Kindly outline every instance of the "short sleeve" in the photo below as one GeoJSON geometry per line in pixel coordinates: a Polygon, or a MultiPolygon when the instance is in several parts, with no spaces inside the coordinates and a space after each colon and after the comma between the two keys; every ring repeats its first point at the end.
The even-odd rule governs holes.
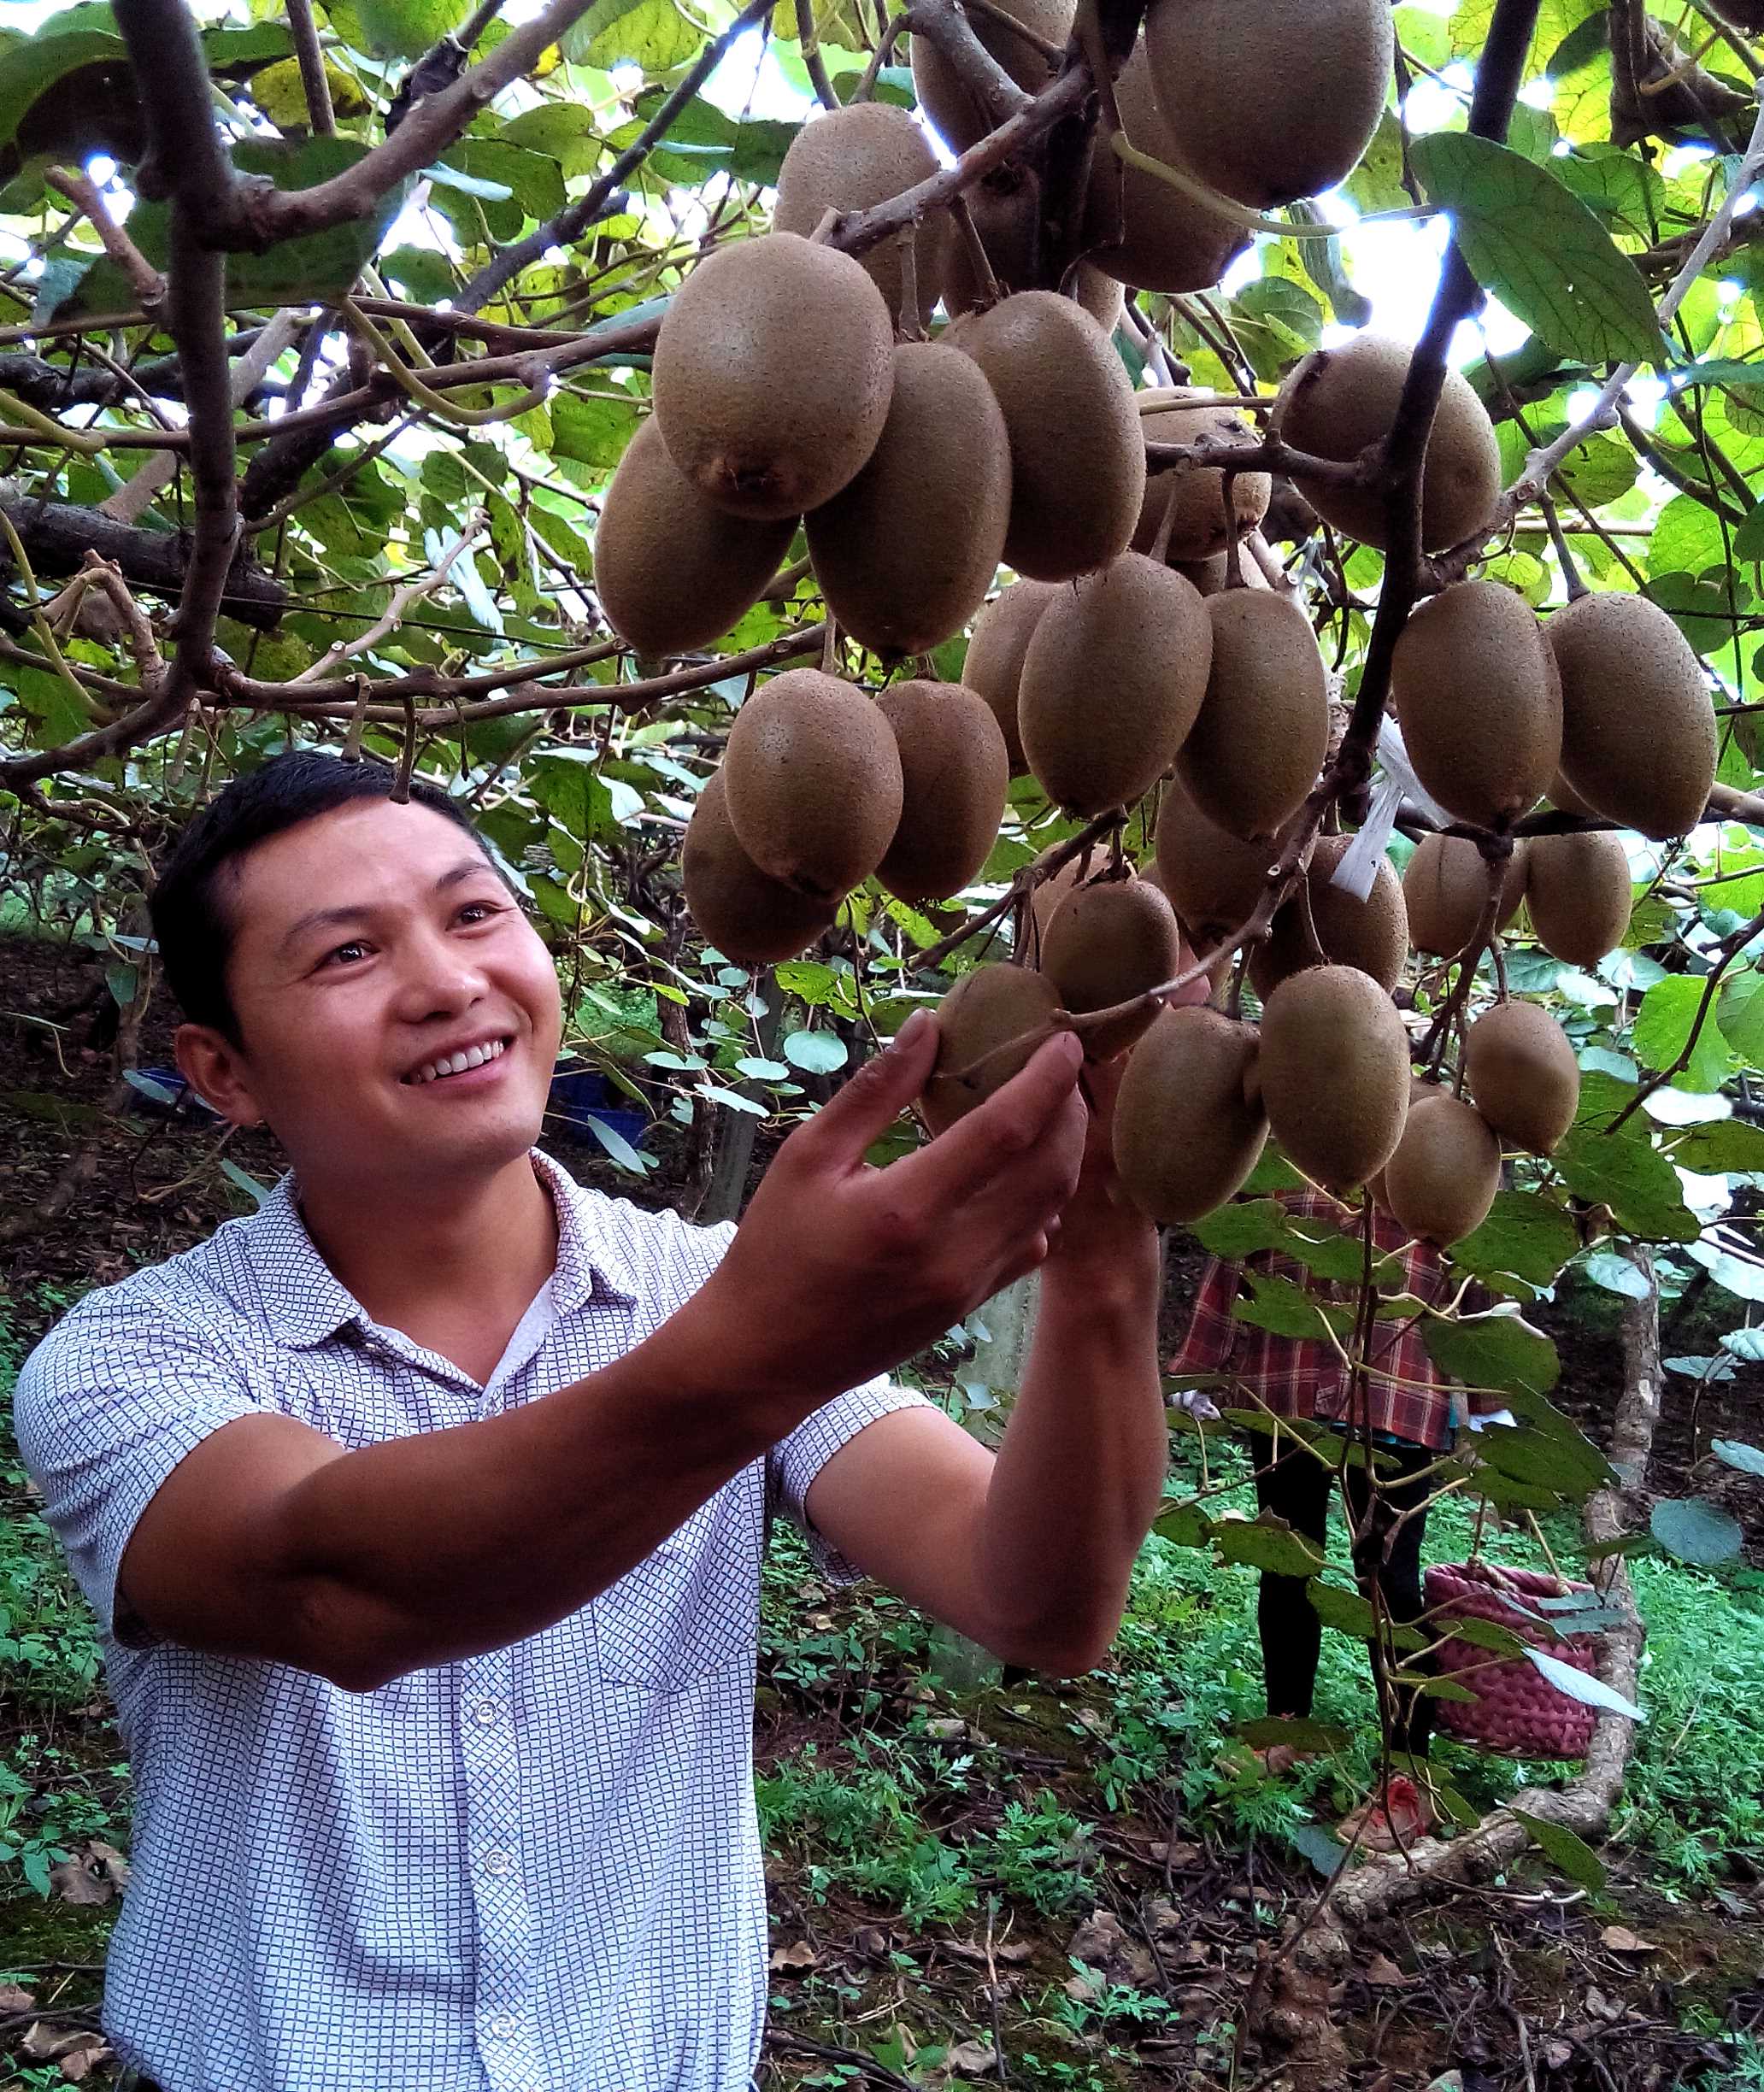
{"type": "Polygon", "coordinates": [[[15,1427],[23,1465],[44,1496],[44,1513],[104,1632],[136,1647],[150,1638],[115,1615],[116,1580],[125,1550],[143,1511],[179,1464],[209,1435],[237,1418],[259,1412],[236,1361],[191,1330],[143,1305],[112,1303],[93,1295],[60,1322],[26,1358],[15,1392],[15,1427]]]}
{"type": "Polygon", "coordinates": [[[897,1410],[933,1407],[923,1395],[879,1377],[840,1396],[814,1412],[770,1451],[767,1460],[767,1506],[781,1510],[807,1539],[817,1574],[833,1585],[858,1582],[863,1573],[814,1529],[805,1508],[808,1491],[826,1462],[869,1424],[897,1410]]]}

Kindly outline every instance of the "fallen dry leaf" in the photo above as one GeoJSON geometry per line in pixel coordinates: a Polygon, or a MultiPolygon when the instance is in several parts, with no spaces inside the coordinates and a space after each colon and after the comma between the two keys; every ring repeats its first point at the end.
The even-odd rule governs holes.
{"type": "Polygon", "coordinates": [[[28,2028],[19,2045],[25,2054],[35,2060],[54,2060],[73,2050],[104,2038],[88,2029],[59,2028],[47,2020],[35,2020],[28,2028]]]}
{"type": "Polygon", "coordinates": [[[52,1889],[64,1901],[74,1906],[101,1906],[109,1902],[117,1892],[107,1872],[93,1871],[81,1856],[53,1866],[49,1872],[52,1889]]]}
{"type": "MultiPolygon", "coordinates": [[[[995,1941],[991,1949],[994,1964],[1008,1966],[1023,1965],[1032,1959],[1034,1949],[1030,1942],[1019,1941],[995,1941]]],[[[967,1940],[950,1940],[942,1943],[945,1951],[962,1960],[985,1966],[988,1957],[984,1942],[967,1940]]]]}
{"type": "Polygon", "coordinates": [[[29,2012],[36,2008],[38,2001],[33,1994],[18,1985],[0,1985],[0,2014],[12,2015],[29,2012]]]}
{"type": "Polygon", "coordinates": [[[1608,1950],[1626,1954],[1652,1954],[1661,1951],[1656,1944],[1646,1941],[1626,1926],[1613,1925],[1604,1928],[1601,1935],[1602,1943],[1608,1950]]]}
{"type": "Polygon", "coordinates": [[[1184,1842],[1154,1842],[1149,1848],[1149,1856],[1155,1864],[1169,1866],[1173,1872],[1196,1866],[1202,1857],[1202,1848],[1197,1844],[1184,1842]]]}
{"type": "Polygon", "coordinates": [[[1543,2053],[1546,2066],[1554,2071],[1564,2069],[1572,2060],[1574,2054],[1573,2043],[1559,2037],[1552,2037],[1545,2042],[1543,2053]]]}
{"type": "Polygon", "coordinates": [[[1155,1980],[1157,1971],[1152,1954],[1144,1947],[1131,1940],[1113,1913],[1099,1907],[1077,1928],[1067,1946],[1067,1954],[1100,1970],[1108,1978],[1145,1988],[1155,1980]]]}
{"type": "Polygon", "coordinates": [[[958,2043],[950,2048],[946,2058],[946,2065],[951,2071],[969,2075],[977,2075],[994,2070],[997,2054],[990,2042],[979,2040],[971,2040],[958,2043]]]}
{"type": "Polygon", "coordinates": [[[813,1969],[819,1966],[819,1954],[806,1941],[773,1950],[769,1958],[768,1967],[773,1972],[791,1972],[813,1969]]]}
{"type": "Polygon", "coordinates": [[[954,1741],[964,1739],[969,1733],[967,1723],[958,1718],[934,1718],[927,1720],[925,1725],[925,1733],[934,1739],[954,1741]]]}
{"type": "Polygon", "coordinates": [[[94,2035],[87,2037],[78,2046],[69,2049],[55,2059],[63,2078],[74,2083],[81,2083],[97,2066],[113,2060],[113,2051],[102,2036],[94,2035]]]}
{"type": "Polygon", "coordinates": [[[886,1934],[878,1927],[860,1927],[853,1936],[852,1945],[855,1950],[869,1959],[882,1959],[890,1952],[890,1942],[886,1934]]]}
{"type": "Polygon", "coordinates": [[[1408,1979],[1396,1965],[1385,1954],[1374,1952],[1364,1972],[1364,1978],[1369,1984],[1380,1987],[1395,1987],[1405,1984],[1408,1979]]]}

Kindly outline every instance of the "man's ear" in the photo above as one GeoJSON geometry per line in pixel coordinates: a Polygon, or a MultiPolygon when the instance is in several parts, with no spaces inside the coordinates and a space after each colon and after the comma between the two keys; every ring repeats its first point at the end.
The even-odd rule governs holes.
{"type": "Polygon", "coordinates": [[[173,1035],[173,1055],[180,1072],[202,1097],[236,1126],[244,1128],[263,1124],[265,1115],[255,1096],[249,1071],[241,1055],[218,1031],[203,1025],[185,1022],[173,1035]]]}

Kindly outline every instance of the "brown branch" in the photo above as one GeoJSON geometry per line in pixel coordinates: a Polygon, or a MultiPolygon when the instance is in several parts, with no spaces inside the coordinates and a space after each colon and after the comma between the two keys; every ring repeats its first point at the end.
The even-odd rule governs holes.
{"type": "Polygon", "coordinates": [[[738,36],[769,12],[773,0],[751,0],[726,29],[712,40],[660,105],[638,136],[580,197],[525,238],[505,247],[469,279],[455,303],[462,312],[476,313],[509,281],[553,247],[567,248],[579,240],[588,226],[617,209],[620,188],[667,134],[738,36]]]}
{"type": "Polygon", "coordinates": [[[820,50],[812,0],[794,0],[801,56],[819,102],[830,112],[839,112],[842,105],[832,85],[820,50]]]}
{"type": "MultiPolygon", "coordinates": [[[[1377,483],[1383,476],[1379,457],[1376,449],[1352,460],[1328,459],[1297,450],[1280,437],[1271,434],[1261,443],[1247,444],[1206,436],[1188,444],[1149,441],[1144,447],[1149,471],[1162,472],[1173,467],[1216,468],[1234,473],[1244,471],[1277,473],[1289,476],[1301,473],[1324,484],[1358,487],[1377,483]]],[[[1155,394],[1142,394],[1142,401],[1155,401],[1155,394]]]]}
{"type": "Polygon", "coordinates": [[[44,170],[47,179],[80,209],[97,234],[109,257],[124,272],[145,313],[151,316],[158,312],[166,293],[165,278],[143,255],[121,225],[114,219],[97,184],[85,173],[53,166],[44,170]]]}
{"type": "Polygon", "coordinates": [[[1023,111],[1031,98],[979,40],[956,0],[912,0],[906,11],[913,36],[924,36],[947,62],[964,91],[971,97],[991,128],[1023,111]]]}
{"type": "MultiPolygon", "coordinates": [[[[1357,789],[1370,775],[1371,757],[1388,696],[1396,644],[1419,594],[1423,569],[1421,536],[1421,477],[1426,444],[1444,385],[1449,346],[1458,324],[1475,309],[1482,295],[1455,240],[1448,250],[1428,320],[1410,364],[1385,450],[1387,553],[1378,608],[1349,727],[1332,768],[1343,790],[1357,789]]],[[[1497,0],[1486,43],[1479,62],[1468,123],[1471,134],[1504,142],[1541,0],[1497,0]]]]}
{"type": "Polygon", "coordinates": [[[335,136],[336,123],[328,81],[312,9],[312,0],[286,0],[286,10],[313,132],[317,135],[335,136]]]}
{"type": "Polygon", "coordinates": [[[1725,784],[1716,784],[1711,786],[1708,805],[1708,818],[1734,820],[1755,826],[1764,826],[1764,795],[1743,792],[1725,784]]]}
{"type": "MultiPolygon", "coordinates": [[[[0,499],[0,510],[15,527],[33,565],[45,573],[65,575],[77,573],[91,553],[113,562],[130,585],[177,599],[184,592],[191,547],[187,533],[132,527],[92,508],[26,498],[0,499]]],[[[279,620],[287,602],[285,588],[254,562],[242,544],[226,573],[222,600],[226,614],[257,628],[270,629],[279,620]]],[[[10,563],[0,549],[0,573],[10,563]]]]}

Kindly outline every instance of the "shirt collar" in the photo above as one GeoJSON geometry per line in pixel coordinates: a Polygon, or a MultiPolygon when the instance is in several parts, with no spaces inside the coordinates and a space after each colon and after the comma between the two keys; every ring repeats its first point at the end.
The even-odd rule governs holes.
{"type": "MultiPolygon", "coordinates": [[[[370,1318],[316,1249],[298,1209],[296,1174],[290,1170],[280,1179],[245,1225],[267,1321],[280,1341],[297,1349],[315,1346],[350,1325],[367,1327],[370,1318]]],[[[534,1172],[552,1198],[558,1219],[558,1248],[551,1283],[555,1307],[561,1314],[579,1308],[598,1290],[634,1303],[640,1296],[637,1276],[602,1210],[611,1202],[578,1184],[560,1165],[536,1148],[530,1151],[534,1172]]]]}

